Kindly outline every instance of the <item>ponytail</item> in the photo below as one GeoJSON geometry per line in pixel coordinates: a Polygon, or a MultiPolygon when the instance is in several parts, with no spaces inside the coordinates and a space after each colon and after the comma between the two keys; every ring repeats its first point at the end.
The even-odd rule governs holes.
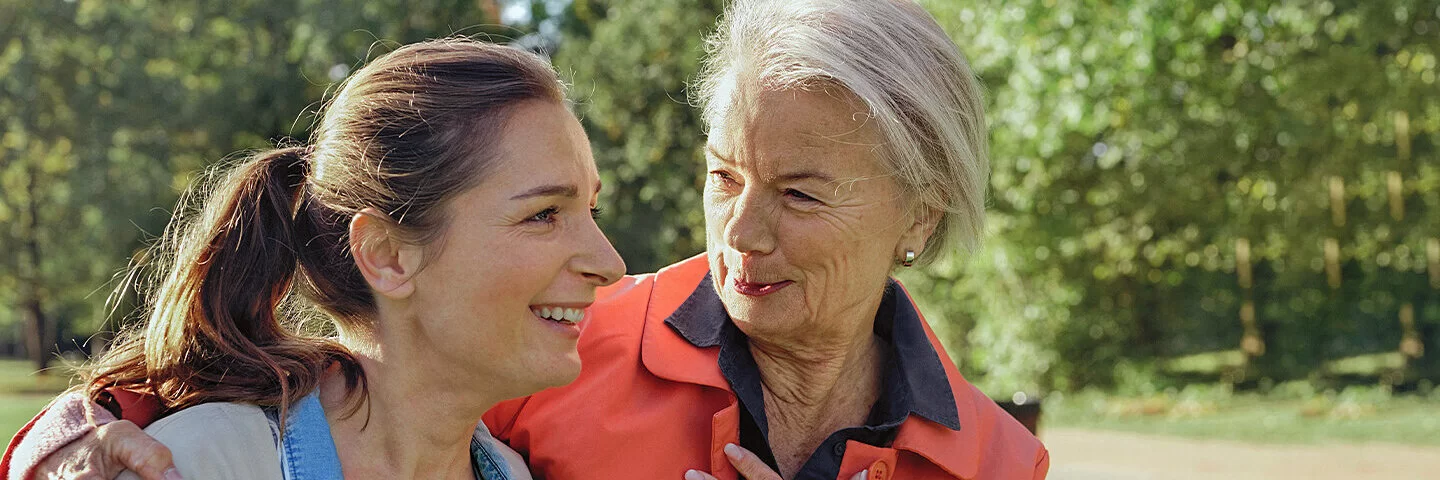
{"type": "Polygon", "coordinates": [[[150,300],[143,331],[124,332],[114,348],[89,368],[88,396],[104,404],[106,387],[139,390],[158,396],[167,412],[209,402],[242,402],[279,408],[283,417],[287,406],[317,388],[330,366],[338,364],[351,392],[365,384],[357,360],[343,347],[329,339],[299,335],[286,327],[284,305],[292,293],[307,239],[296,233],[315,234],[311,212],[296,210],[317,208],[312,202],[303,201],[309,166],[309,148],[292,146],[257,155],[230,171],[202,201],[203,210],[189,222],[180,211],[156,248],[162,261],[150,300]]]}
{"type": "Polygon", "coordinates": [[[149,264],[131,270],[150,275],[141,285],[143,327],[122,332],[114,347],[88,367],[84,377],[88,395],[105,405],[109,388],[136,390],[159,397],[168,412],[207,402],[245,402],[283,408],[313,390],[333,365],[345,376],[352,414],[361,404],[366,390],[364,376],[356,358],[335,341],[297,333],[295,305],[328,317],[341,332],[361,334],[374,329],[376,300],[350,253],[349,219],[370,207],[398,218],[396,232],[421,245],[440,237],[448,220],[446,203],[477,184],[496,159],[507,113],[516,106],[531,100],[564,102],[563,86],[550,65],[537,55],[511,47],[454,38],[406,45],[376,59],[347,78],[324,111],[310,142],[314,147],[276,149],[249,158],[211,184],[212,190],[181,203],[202,208],[179,211],[159,243],[142,256],[149,264]],[[301,296],[308,302],[289,302],[301,296]]]}

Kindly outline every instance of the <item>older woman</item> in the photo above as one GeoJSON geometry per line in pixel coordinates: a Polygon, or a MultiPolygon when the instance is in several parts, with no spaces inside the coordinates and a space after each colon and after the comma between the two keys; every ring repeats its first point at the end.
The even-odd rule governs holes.
{"type": "Polygon", "coordinates": [[[705,195],[707,253],[613,288],[580,345],[586,368],[574,384],[503,405],[485,415],[497,435],[526,456],[535,472],[547,478],[704,478],[699,469],[730,480],[739,466],[747,478],[844,479],[864,472],[871,479],[981,478],[992,479],[1043,478],[1049,457],[1037,440],[961,377],[903,289],[889,277],[891,271],[948,253],[954,245],[973,245],[980,236],[988,168],[981,91],[960,53],[929,15],[907,0],[740,1],[731,5],[714,36],[699,95],[709,127],[705,195]],[[636,451],[651,454],[636,465],[636,451]]]}
{"type": "MultiPolygon", "coordinates": [[[[962,378],[906,293],[889,273],[976,244],[981,233],[988,166],[980,88],[956,47],[929,15],[909,0],[736,0],[721,20],[698,94],[709,126],[705,196],[708,252],[649,275],[627,278],[601,291],[579,344],[584,367],[574,384],[499,404],[483,416],[493,433],[525,456],[537,478],[567,479],[652,478],[718,478],[1021,479],[1043,478],[1049,466],[1046,450],[1028,432],[962,378]]],[[[113,451],[138,442],[89,442],[113,451]]]]}

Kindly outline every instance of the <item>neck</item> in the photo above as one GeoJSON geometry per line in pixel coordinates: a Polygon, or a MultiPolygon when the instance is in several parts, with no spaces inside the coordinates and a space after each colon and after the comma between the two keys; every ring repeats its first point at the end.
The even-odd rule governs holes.
{"type": "Polygon", "coordinates": [[[348,337],[344,342],[357,356],[365,373],[368,392],[352,415],[348,415],[343,376],[331,375],[321,387],[321,396],[346,476],[352,478],[428,478],[473,479],[469,446],[474,430],[484,411],[504,398],[480,388],[492,382],[476,381],[473,376],[447,375],[448,369],[424,349],[408,347],[404,341],[382,338],[377,341],[348,337]]]}
{"type": "Polygon", "coordinates": [[[874,335],[875,317],[883,298],[876,296],[833,311],[825,312],[821,320],[812,318],[799,324],[819,327],[799,329],[804,331],[758,331],[748,337],[752,355],[758,367],[767,396],[767,418],[771,402],[793,412],[824,411],[856,395],[868,395],[879,391],[885,350],[883,342],[874,335]]]}
{"type": "MultiPolygon", "coordinates": [[[[864,335],[829,344],[795,345],[779,345],[752,338],[750,342],[750,349],[759,370],[766,395],[767,413],[772,405],[781,409],[779,413],[802,414],[817,414],[854,401],[858,397],[873,397],[872,393],[878,392],[884,357],[882,342],[867,330],[864,335]]],[[[866,408],[874,401],[870,398],[866,408]]]]}
{"type": "Polygon", "coordinates": [[[834,342],[787,343],[783,344],[768,343],[761,339],[750,338],[750,349],[761,375],[769,440],[783,478],[792,478],[805,461],[830,433],[845,427],[863,425],[881,390],[884,356],[883,344],[871,331],[873,320],[862,322],[867,327],[852,337],[834,342]]]}

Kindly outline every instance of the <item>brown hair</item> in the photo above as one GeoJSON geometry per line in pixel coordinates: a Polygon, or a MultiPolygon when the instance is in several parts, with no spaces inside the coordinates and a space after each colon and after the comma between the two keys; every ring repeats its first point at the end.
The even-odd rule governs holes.
{"type": "Polygon", "coordinates": [[[331,365],[338,365],[351,393],[365,393],[364,373],[350,351],[333,340],[299,332],[297,311],[284,305],[296,293],[334,321],[342,332],[372,330],[375,300],[350,254],[349,221],[368,207],[387,213],[402,240],[424,245],[438,238],[447,224],[446,201],[481,181],[496,152],[496,143],[511,107],[529,100],[564,102],[563,87],[552,68],[541,58],[518,49],[463,39],[446,39],[407,45],[376,59],[347,80],[325,108],[311,145],[282,148],[256,154],[225,170],[207,194],[188,194],[163,238],[149,251],[149,286],[144,328],[122,332],[115,346],[86,369],[87,395],[103,404],[109,399],[106,388],[136,390],[159,396],[167,412],[209,402],[243,402],[282,409],[315,389],[331,365]]]}

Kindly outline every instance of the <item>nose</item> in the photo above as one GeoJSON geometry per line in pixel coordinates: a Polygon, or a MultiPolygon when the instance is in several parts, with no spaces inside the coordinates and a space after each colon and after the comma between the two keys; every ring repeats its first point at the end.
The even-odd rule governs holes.
{"type": "Polygon", "coordinates": [[[581,250],[574,260],[574,266],[578,272],[590,282],[597,286],[603,286],[615,283],[624,275],[626,267],[623,260],[604,234],[592,220],[586,229],[586,233],[582,235],[581,250]]]}
{"type": "Polygon", "coordinates": [[[742,254],[762,255],[770,253],[775,248],[774,221],[774,207],[747,189],[730,205],[729,218],[725,220],[725,239],[728,246],[742,254]]]}

